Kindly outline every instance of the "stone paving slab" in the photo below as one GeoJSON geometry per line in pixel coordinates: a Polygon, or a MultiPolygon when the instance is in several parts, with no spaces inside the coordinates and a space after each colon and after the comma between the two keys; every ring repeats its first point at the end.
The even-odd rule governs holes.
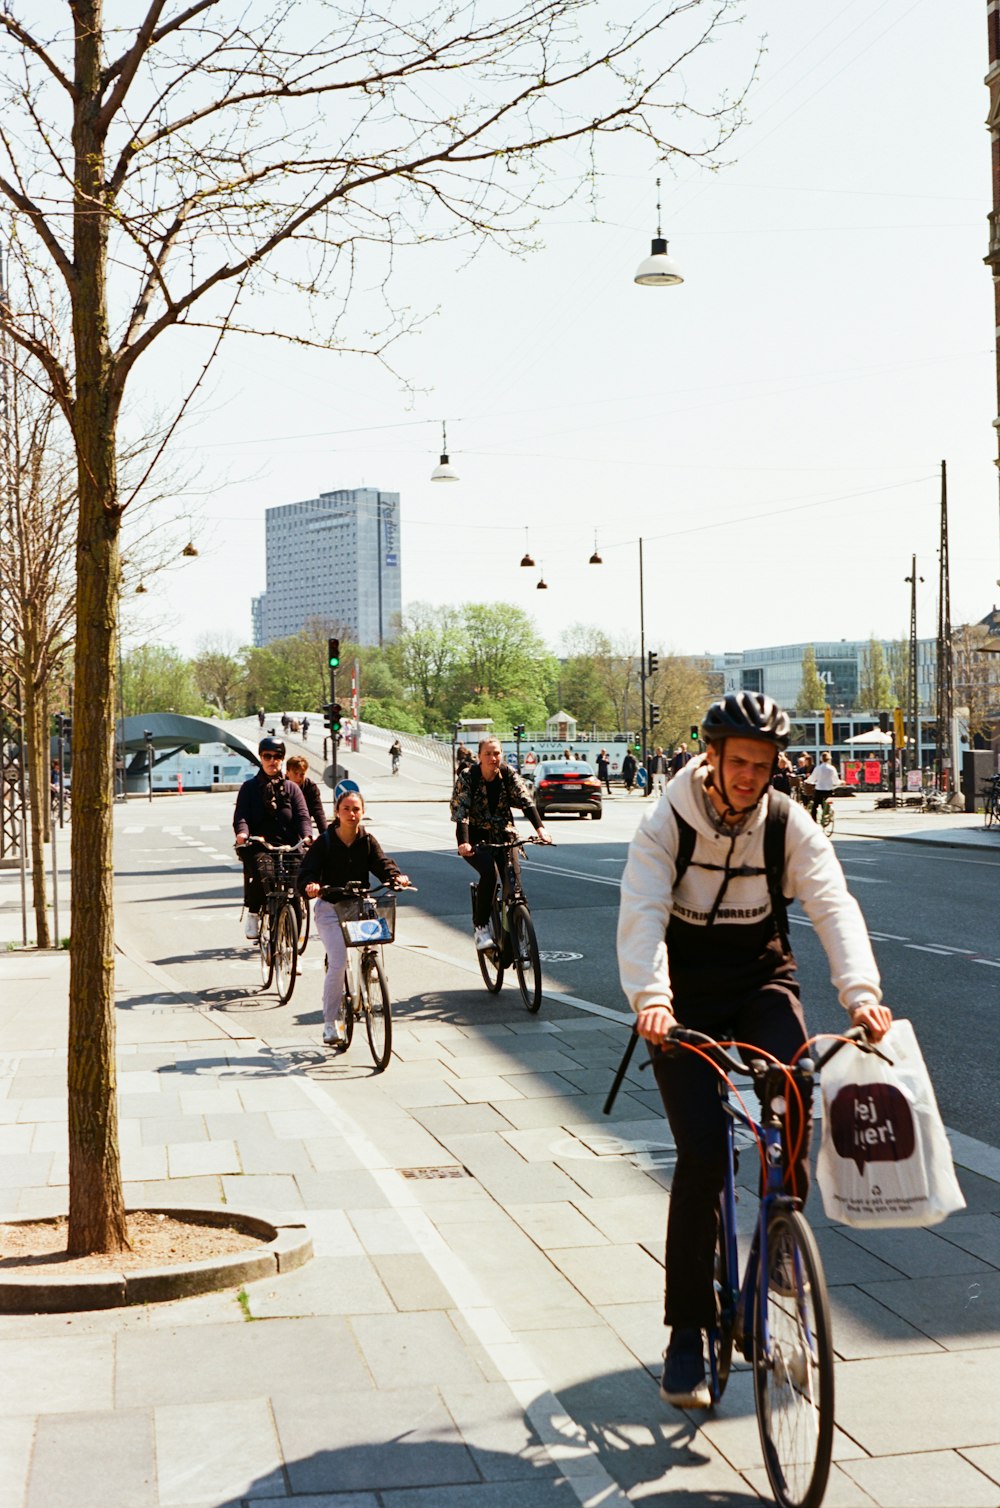
{"type": "Polygon", "coordinates": [[[956,1452],[947,1451],[924,1453],[872,1460],[842,1463],[841,1471],[864,1490],[879,1505],[899,1504],[899,1508],[938,1508],[942,1503],[959,1505],[963,1508],[997,1508],[1000,1503],[1000,1488],[973,1465],[956,1452]]]}
{"type": "Polygon", "coordinates": [[[154,1411],[156,1463],[160,1508],[187,1508],[196,1503],[213,1505],[248,1495],[255,1499],[284,1491],[283,1462],[268,1400],[258,1397],[237,1404],[204,1402],[160,1407],[154,1411]]]}
{"type": "Polygon", "coordinates": [[[45,1416],[38,1423],[25,1508],[91,1508],[98,1503],[103,1508],[158,1508],[152,1413],[147,1409],[131,1407],[122,1410],[45,1416]]]}
{"type": "Polygon", "coordinates": [[[482,1480],[477,1467],[445,1405],[433,1389],[422,1386],[414,1388],[393,1388],[363,1397],[351,1390],[291,1390],[275,1394],[272,1406],[292,1493],[336,1492],[426,1486],[439,1490],[451,1483],[475,1484],[482,1480]]]}

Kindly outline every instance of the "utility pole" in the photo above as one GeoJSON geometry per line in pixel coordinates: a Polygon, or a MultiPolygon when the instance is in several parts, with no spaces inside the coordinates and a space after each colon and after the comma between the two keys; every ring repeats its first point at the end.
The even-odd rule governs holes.
{"type": "Polygon", "coordinates": [[[950,769],[951,791],[957,790],[958,784],[953,741],[954,698],[950,606],[950,574],[948,544],[947,494],[946,461],[941,461],[941,513],[939,559],[939,584],[937,662],[936,737],[938,788],[943,788],[944,769],[950,769]]]}
{"type": "MultiPolygon", "coordinates": [[[[640,536],[638,543],[639,549],[639,594],[640,616],[640,685],[641,731],[640,765],[645,770],[647,759],[646,655],[645,642],[644,607],[643,540],[640,536]]],[[[646,787],[650,784],[647,770],[646,775],[646,787]]]]}
{"type": "Polygon", "coordinates": [[[917,582],[923,583],[924,578],[917,574],[915,553],[912,558],[911,574],[903,579],[911,585],[908,674],[907,679],[907,718],[909,725],[909,734],[912,741],[912,753],[908,755],[907,747],[904,743],[904,758],[906,770],[921,767],[921,755],[919,733],[918,654],[917,623],[917,582]]]}

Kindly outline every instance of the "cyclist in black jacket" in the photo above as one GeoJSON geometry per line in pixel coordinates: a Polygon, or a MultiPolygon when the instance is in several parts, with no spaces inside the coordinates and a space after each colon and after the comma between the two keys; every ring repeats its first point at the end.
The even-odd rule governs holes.
{"type": "Polygon", "coordinates": [[[247,913],[244,930],[247,938],[253,940],[259,935],[259,913],[265,903],[265,889],[258,875],[254,851],[243,852],[248,836],[259,836],[274,844],[294,844],[311,835],[311,819],[301,789],[282,775],[281,766],[286,747],[282,741],[266,736],[259,741],[258,752],[262,768],[242,785],[237,797],[233,822],[236,844],[244,869],[244,903],[247,913]]]}

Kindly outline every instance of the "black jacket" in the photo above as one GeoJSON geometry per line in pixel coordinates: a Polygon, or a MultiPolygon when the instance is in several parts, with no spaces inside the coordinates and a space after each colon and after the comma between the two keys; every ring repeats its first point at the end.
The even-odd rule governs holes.
{"type": "Polygon", "coordinates": [[[237,836],[244,834],[263,837],[271,843],[293,844],[311,835],[311,819],[301,789],[288,779],[271,782],[263,772],[259,773],[245,781],[238,792],[233,822],[234,831],[237,836]],[[270,788],[274,785],[272,805],[270,788]]]}
{"type": "Polygon", "coordinates": [[[384,853],[376,838],[362,828],[353,844],[345,846],[340,839],[337,826],[328,828],[312,845],[300,867],[297,878],[298,888],[303,891],[310,882],[327,886],[343,887],[350,881],[358,881],[367,885],[371,873],[384,882],[391,882],[401,874],[398,865],[384,853]]]}
{"type": "Polygon", "coordinates": [[[327,830],[328,821],[322,802],[322,795],[318,784],[307,776],[303,782],[301,789],[310,815],[316,826],[317,832],[321,834],[327,830]]]}

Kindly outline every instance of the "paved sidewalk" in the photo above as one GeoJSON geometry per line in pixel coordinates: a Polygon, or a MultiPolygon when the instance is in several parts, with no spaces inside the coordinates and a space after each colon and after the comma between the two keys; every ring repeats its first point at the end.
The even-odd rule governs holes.
{"type": "MultiPolygon", "coordinates": [[[[766,1495],[747,1368],[736,1371],[717,1417],[679,1415],[658,1401],[662,1237],[671,1147],[647,1074],[632,1074],[609,1124],[598,1111],[624,1037],[619,1022],[547,1000],[541,1018],[497,1022],[483,996],[479,1017],[441,1010],[441,965],[398,948],[393,970],[404,982],[391,1070],[373,1079],[362,1041],[341,1061],[302,1039],[266,1044],[240,1034],[238,1014],[204,1010],[170,991],[160,970],[122,954],[117,971],[122,1155],[130,1202],[173,1201],[305,1213],[318,1255],[300,1271],[230,1292],[150,1308],[71,1316],[0,1317],[0,1501],[8,1508],[275,1508],[573,1508],[573,1504],[748,1505],[766,1495]]],[[[832,1508],[1000,1506],[1000,1155],[965,1140],[957,1147],[969,1210],[935,1230],[866,1234],[828,1225],[817,1200],[811,1209],[832,1288],[838,1367],[836,1463],[826,1501],[832,1508]]],[[[0,1199],[6,1215],[56,1211],[66,1206],[64,1053],[67,955],[0,956],[0,1199]]]]}

